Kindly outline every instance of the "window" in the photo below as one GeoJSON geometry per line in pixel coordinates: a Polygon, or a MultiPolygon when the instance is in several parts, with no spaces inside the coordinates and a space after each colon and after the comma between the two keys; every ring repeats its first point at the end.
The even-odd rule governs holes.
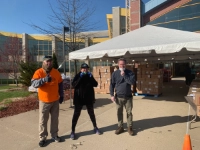
{"type": "Polygon", "coordinates": [[[150,25],[155,25],[157,26],[170,28],[175,29],[183,30],[188,31],[192,31],[192,32],[196,31],[200,31],[200,25],[199,27],[200,21],[200,3],[196,3],[200,1],[198,0],[194,0],[191,2],[187,3],[187,4],[175,9],[164,15],[156,19],[151,22],[147,23],[150,25]]]}

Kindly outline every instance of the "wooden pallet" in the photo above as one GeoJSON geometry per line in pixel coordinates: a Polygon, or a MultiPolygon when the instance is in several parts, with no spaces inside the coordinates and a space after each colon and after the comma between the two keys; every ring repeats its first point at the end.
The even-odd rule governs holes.
{"type": "Polygon", "coordinates": [[[110,94],[106,92],[96,92],[95,90],[95,94],[110,94]]]}
{"type": "Polygon", "coordinates": [[[162,93],[153,95],[153,94],[139,93],[134,93],[135,96],[139,96],[152,97],[158,97],[162,95],[162,93]]]}

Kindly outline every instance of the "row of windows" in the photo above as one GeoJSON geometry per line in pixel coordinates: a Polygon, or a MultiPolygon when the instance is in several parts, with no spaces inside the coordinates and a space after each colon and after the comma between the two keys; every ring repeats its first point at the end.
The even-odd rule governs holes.
{"type": "Polygon", "coordinates": [[[31,52],[31,54],[36,56],[39,55],[52,55],[52,43],[51,41],[37,40],[28,40],[28,49],[30,54],[31,52]]]}
{"type": "MultiPolygon", "coordinates": [[[[52,55],[53,50],[52,49],[52,41],[36,40],[28,40],[28,50],[30,54],[35,56],[40,55],[52,55]]],[[[56,45],[56,50],[58,57],[62,58],[63,56],[63,42],[57,42],[56,45]]],[[[0,46],[3,46],[5,43],[8,37],[6,36],[0,35],[0,46]]],[[[80,49],[85,48],[85,43],[77,43],[77,45],[76,50],[80,49]]],[[[66,41],[65,46],[65,51],[70,50],[70,43],[67,43],[66,41]]],[[[97,44],[90,41],[89,43],[89,47],[91,45],[97,44]]],[[[22,43],[22,39],[20,38],[21,43],[22,43]]]]}
{"type": "Polygon", "coordinates": [[[157,25],[156,26],[164,27],[173,29],[177,29],[181,30],[194,32],[195,31],[199,31],[200,29],[200,18],[194,18],[196,19],[186,20],[185,20],[177,22],[165,23],[157,25]]]}
{"type": "Polygon", "coordinates": [[[181,7],[171,11],[168,13],[158,18],[153,21],[148,23],[149,24],[153,24],[158,26],[170,28],[183,30],[188,31],[196,31],[200,30],[200,25],[199,27],[200,21],[200,3],[193,4],[197,1],[193,1],[189,3],[195,5],[189,5],[187,4],[181,7]]]}

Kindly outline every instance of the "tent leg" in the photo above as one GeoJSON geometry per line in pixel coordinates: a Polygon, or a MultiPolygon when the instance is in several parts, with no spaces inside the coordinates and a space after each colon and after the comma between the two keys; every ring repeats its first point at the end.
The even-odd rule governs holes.
{"type": "Polygon", "coordinates": [[[72,85],[71,80],[71,70],[70,59],[69,62],[69,69],[70,83],[70,109],[72,106],[72,88],[71,83],[72,85]]]}

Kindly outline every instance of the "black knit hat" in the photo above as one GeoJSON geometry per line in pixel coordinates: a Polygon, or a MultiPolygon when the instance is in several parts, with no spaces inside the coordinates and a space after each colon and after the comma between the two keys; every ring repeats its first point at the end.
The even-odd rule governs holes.
{"type": "Polygon", "coordinates": [[[89,68],[88,64],[84,63],[81,65],[81,68],[89,68]]]}

